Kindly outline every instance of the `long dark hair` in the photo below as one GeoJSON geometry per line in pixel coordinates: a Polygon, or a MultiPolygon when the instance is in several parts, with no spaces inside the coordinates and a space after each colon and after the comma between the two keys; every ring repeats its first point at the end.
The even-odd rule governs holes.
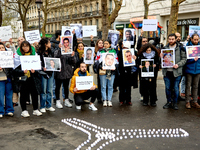
{"type": "Polygon", "coordinates": [[[29,51],[32,55],[32,51],[31,44],[27,41],[23,41],[20,46],[20,51],[22,55],[25,55],[25,53],[22,48],[24,45],[30,46],[29,47],[29,51]]]}
{"type": "MultiPolygon", "coordinates": [[[[95,52],[96,54],[99,50],[98,44],[100,41],[105,42],[101,39],[98,39],[95,45],[95,52]]],[[[104,43],[103,42],[103,44],[104,44],[104,43]]]]}
{"type": "MultiPolygon", "coordinates": [[[[45,37],[41,39],[39,43],[39,48],[38,53],[40,54],[44,54],[44,53],[46,50],[46,43],[47,45],[50,40],[46,37],[45,37]]],[[[47,51],[48,51],[48,54],[51,50],[49,47],[47,51]]]]}
{"type": "Polygon", "coordinates": [[[157,52],[158,56],[160,54],[159,50],[153,45],[149,43],[148,43],[144,45],[140,48],[140,49],[138,53],[138,56],[142,55],[143,52],[147,52],[145,51],[149,48],[151,48],[151,50],[157,52]]]}

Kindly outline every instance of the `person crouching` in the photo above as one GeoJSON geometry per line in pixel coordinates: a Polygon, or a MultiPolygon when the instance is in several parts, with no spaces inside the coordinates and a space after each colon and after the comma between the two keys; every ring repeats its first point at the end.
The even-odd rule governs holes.
{"type": "Polygon", "coordinates": [[[88,73],[86,64],[84,62],[80,63],[80,64],[80,68],[77,68],[74,72],[74,74],[71,81],[70,92],[74,94],[74,98],[76,106],[76,109],[81,109],[81,105],[84,104],[84,100],[89,99],[91,96],[91,100],[89,105],[89,109],[95,111],[98,109],[94,106],[93,102],[94,103],[96,98],[98,94],[98,90],[96,85],[93,82],[93,86],[88,90],[78,90],[76,86],[76,77],[92,76],[88,73]]]}

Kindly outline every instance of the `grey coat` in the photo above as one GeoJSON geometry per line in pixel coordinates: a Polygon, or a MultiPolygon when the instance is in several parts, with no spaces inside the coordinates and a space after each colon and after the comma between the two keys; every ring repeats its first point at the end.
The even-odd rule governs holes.
{"type": "MultiPolygon", "coordinates": [[[[176,44],[175,53],[175,64],[179,65],[178,66],[178,68],[176,69],[173,68],[173,73],[174,77],[177,77],[182,75],[183,73],[183,67],[185,64],[187,60],[186,57],[186,53],[184,48],[179,46],[177,42],[176,44]]],[[[163,68],[162,71],[163,75],[166,76],[167,70],[167,68],[163,68]]],[[[165,46],[164,49],[170,49],[169,46],[169,44],[165,46]]]]}
{"type": "Polygon", "coordinates": [[[72,66],[75,65],[76,61],[75,56],[72,57],[71,54],[63,55],[61,53],[61,49],[57,50],[56,50],[54,54],[55,59],[56,58],[60,58],[61,64],[61,72],[55,72],[55,79],[61,79],[59,80],[70,79],[73,75],[73,70],[72,66]]]}

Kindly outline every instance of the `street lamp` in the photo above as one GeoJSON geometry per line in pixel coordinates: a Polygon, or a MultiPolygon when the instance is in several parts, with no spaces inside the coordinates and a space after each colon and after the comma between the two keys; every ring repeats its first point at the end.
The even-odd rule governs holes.
{"type": "Polygon", "coordinates": [[[40,31],[40,10],[43,2],[41,1],[43,0],[36,0],[35,2],[37,6],[38,10],[39,20],[39,33],[40,31]]]}

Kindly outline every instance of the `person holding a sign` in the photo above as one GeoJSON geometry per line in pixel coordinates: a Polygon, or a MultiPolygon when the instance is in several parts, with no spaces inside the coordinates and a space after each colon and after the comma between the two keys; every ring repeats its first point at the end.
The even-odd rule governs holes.
{"type": "MultiPolygon", "coordinates": [[[[101,87],[101,92],[103,100],[103,106],[105,107],[110,106],[108,107],[112,107],[112,102],[111,102],[113,91],[113,86],[115,77],[116,67],[118,67],[118,58],[115,50],[110,48],[111,46],[111,41],[109,40],[105,40],[104,43],[104,48],[100,50],[97,56],[97,58],[100,58],[96,61],[99,63],[97,63],[98,65],[100,77],[101,87]],[[114,61],[115,69],[107,69],[109,70],[104,69],[103,62],[103,55],[107,54],[105,53],[109,53],[114,54],[114,61]],[[108,85],[108,92],[106,92],[106,89],[108,85]]],[[[109,60],[109,63],[106,64],[108,64],[112,63],[112,60],[109,60]]],[[[111,55],[111,57],[109,56],[111,59],[112,57],[111,55]]]]}
{"type": "MultiPolygon", "coordinates": [[[[12,88],[12,69],[10,68],[2,68],[0,65],[0,118],[2,118],[4,114],[9,116],[13,116],[14,110],[12,100],[13,91],[12,88]],[[5,98],[5,103],[4,102],[4,96],[5,98]],[[5,105],[5,109],[4,106],[4,104],[5,105]]],[[[6,51],[4,44],[1,41],[0,44],[0,51],[6,51]]]]}
{"type": "MultiPolygon", "coordinates": [[[[14,78],[18,78],[18,82],[20,83],[20,103],[22,111],[21,116],[24,117],[28,117],[30,116],[27,110],[26,106],[26,102],[30,95],[31,95],[32,102],[33,106],[33,115],[40,116],[43,114],[38,110],[38,95],[40,94],[41,90],[41,83],[38,71],[32,70],[34,69],[28,70],[22,70],[22,65],[20,62],[20,64],[13,72],[14,78]]],[[[17,51],[17,55],[25,57],[34,56],[36,55],[35,49],[31,47],[30,43],[26,41],[22,41],[21,45],[17,51]]],[[[15,59],[18,59],[18,57],[15,57],[15,59]]]]}
{"type": "MultiPolygon", "coordinates": [[[[191,108],[190,101],[190,97],[191,87],[192,85],[192,96],[193,98],[192,107],[197,108],[198,108],[199,110],[200,106],[197,101],[198,93],[198,89],[200,74],[200,60],[197,55],[194,59],[187,59],[185,72],[186,72],[186,104],[186,108],[189,109],[191,108]]],[[[195,46],[200,45],[199,41],[198,43],[199,35],[197,34],[193,34],[191,38],[191,41],[188,42],[186,46],[195,46]]]]}
{"type": "Polygon", "coordinates": [[[40,56],[42,68],[42,70],[48,75],[48,79],[46,76],[41,75],[41,88],[42,90],[40,96],[40,112],[44,113],[47,111],[45,110],[51,111],[55,111],[51,104],[52,98],[52,91],[53,85],[54,73],[51,71],[46,71],[44,60],[44,57],[53,57],[53,55],[51,49],[51,44],[49,39],[45,37],[40,40],[39,45],[40,45],[38,53],[40,56]]]}
{"type": "Polygon", "coordinates": [[[156,76],[157,78],[156,72],[157,74],[156,66],[159,66],[159,52],[152,44],[146,43],[148,44],[143,45],[138,53],[139,60],[138,58],[139,68],[141,69],[139,74],[140,78],[141,93],[143,94],[143,106],[147,106],[149,102],[149,98],[150,100],[150,105],[153,107],[157,106],[156,105],[157,96],[156,91],[156,76]],[[149,72],[153,72],[153,76],[150,75],[150,73],[148,77],[148,75],[142,76],[142,72],[145,72],[143,73],[148,74],[149,72]],[[150,60],[154,62],[153,66],[150,66],[150,61],[147,61],[150,60]],[[142,66],[142,60],[146,60],[144,66],[142,66]]]}
{"type": "MultiPolygon", "coordinates": [[[[76,85],[76,79],[79,77],[92,76],[88,73],[86,64],[83,62],[81,63],[80,64],[80,68],[78,68],[76,69],[72,78],[70,88],[70,92],[74,94],[74,98],[76,106],[76,109],[80,110],[81,109],[81,105],[85,103],[84,100],[86,100],[90,98],[91,97],[90,103],[89,105],[89,109],[94,111],[98,110],[97,109],[94,105],[95,100],[97,96],[98,92],[97,86],[96,86],[93,81],[93,85],[90,89],[80,90],[79,89],[78,85],[76,85]]],[[[86,80],[84,84],[87,84],[87,82],[86,80]]]]}
{"type": "MultiPolygon", "coordinates": [[[[163,68],[162,71],[164,77],[165,85],[165,90],[166,94],[167,102],[163,107],[163,109],[174,108],[172,109],[178,110],[177,99],[178,101],[179,91],[179,84],[181,79],[183,67],[185,65],[186,61],[186,56],[185,49],[184,49],[180,47],[179,46],[176,41],[176,35],[174,34],[170,34],[168,37],[168,44],[163,48],[166,49],[173,49],[175,54],[174,53],[175,59],[175,66],[174,64],[173,68],[163,68]],[[174,89],[174,96],[172,99],[172,89],[174,89]],[[172,104],[173,101],[173,106],[172,104]]],[[[161,52],[161,57],[162,59],[163,55],[161,52]]]]}

